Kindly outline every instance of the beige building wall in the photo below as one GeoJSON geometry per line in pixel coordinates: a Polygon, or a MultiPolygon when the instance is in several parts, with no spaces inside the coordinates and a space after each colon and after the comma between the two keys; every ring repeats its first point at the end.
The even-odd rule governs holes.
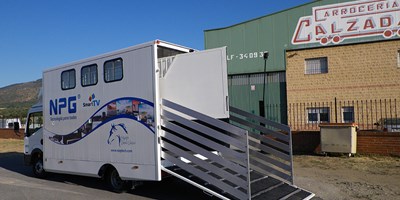
{"type": "Polygon", "coordinates": [[[295,129],[311,129],[302,127],[311,125],[307,120],[307,108],[312,107],[330,107],[330,122],[335,122],[336,117],[341,122],[341,108],[347,104],[353,104],[355,116],[354,117],[355,121],[361,125],[365,125],[367,116],[372,130],[374,121],[379,121],[391,109],[391,118],[400,117],[400,102],[393,101],[400,101],[400,66],[399,61],[400,40],[388,41],[328,47],[310,49],[287,51],[286,56],[287,98],[288,106],[288,117],[289,125],[302,126],[295,129]],[[328,65],[328,73],[318,74],[305,74],[305,59],[327,57],[328,65]],[[336,97],[338,103],[336,113],[340,116],[335,116],[334,102],[336,97]],[[383,101],[387,101],[385,106],[381,106],[383,101]]]}

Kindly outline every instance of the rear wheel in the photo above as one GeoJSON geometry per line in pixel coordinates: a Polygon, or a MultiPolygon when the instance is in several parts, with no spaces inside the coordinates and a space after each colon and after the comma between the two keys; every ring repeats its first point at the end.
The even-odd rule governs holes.
{"type": "Polygon", "coordinates": [[[40,178],[44,178],[46,175],[46,173],[43,166],[43,162],[42,155],[41,157],[40,155],[36,157],[33,163],[33,172],[35,177],[40,178]]]}
{"type": "Polygon", "coordinates": [[[129,181],[122,180],[119,175],[118,171],[114,168],[113,168],[108,171],[106,179],[108,187],[109,187],[111,191],[119,193],[125,192],[130,188],[132,183],[129,181]]]}

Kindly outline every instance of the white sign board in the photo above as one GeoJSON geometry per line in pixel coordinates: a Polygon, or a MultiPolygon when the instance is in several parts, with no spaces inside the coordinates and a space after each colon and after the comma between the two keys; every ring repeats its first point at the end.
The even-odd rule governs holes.
{"type": "Polygon", "coordinates": [[[400,22],[400,0],[360,0],[357,1],[313,7],[313,15],[302,17],[299,20],[292,39],[292,44],[294,45],[312,43],[319,43],[323,45],[331,43],[337,44],[347,39],[366,37],[377,36],[381,35],[385,38],[390,38],[396,35],[400,37],[400,32],[399,28],[400,22]]]}

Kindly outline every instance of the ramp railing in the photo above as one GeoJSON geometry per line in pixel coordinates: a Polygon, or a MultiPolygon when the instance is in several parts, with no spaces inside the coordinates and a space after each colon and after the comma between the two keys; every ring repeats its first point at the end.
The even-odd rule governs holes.
{"type": "Polygon", "coordinates": [[[231,123],[235,124],[247,130],[248,130],[249,142],[250,164],[251,169],[264,174],[264,175],[273,177],[288,183],[293,184],[293,171],[292,148],[292,137],[290,128],[287,126],[244,111],[234,107],[230,107],[230,119],[231,123]]]}
{"type": "Polygon", "coordinates": [[[161,72],[160,74],[160,78],[164,77],[172,64],[175,58],[175,56],[169,56],[171,57],[167,57],[159,58],[158,61],[158,65],[161,72]]]}
{"type": "Polygon", "coordinates": [[[161,156],[164,159],[174,164],[179,169],[185,172],[175,172],[166,167],[162,169],[176,176],[222,199],[228,198],[251,199],[248,138],[247,131],[220,120],[215,119],[167,100],[162,99],[162,129],[161,133],[162,140],[160,141],[162,149],[161,156]],[[189,176],[184,176],[185,173],[189,173],[189,176]]]}

